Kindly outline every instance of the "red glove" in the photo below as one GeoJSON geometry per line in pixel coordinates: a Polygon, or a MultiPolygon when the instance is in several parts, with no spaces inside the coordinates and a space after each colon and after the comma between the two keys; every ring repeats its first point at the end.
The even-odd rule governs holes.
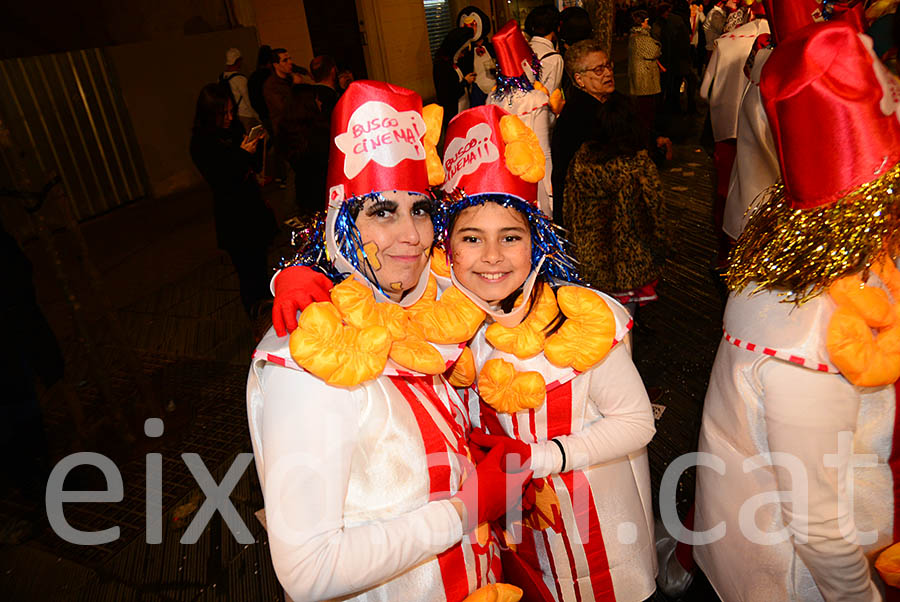
{"type": "Polygon", "coordinates": [[[470,440],[478,446],[492,450],[498,447],[502,449],[503,458],[501,464],[506,473],[516,473],[526,470],[530,470],[531,448],[529,444],[507,436],[501,436],[488,434],[481,429],[475,428],[470,435],[470,440]]]}
{"type": "Polygon", "coordinates": [[[484,522],[496,520],[517,504],[522,496],[525,484],[531,479],[531,470],[508,474],[501,468],[500,463],[503,453],[502,448],[494,448],[488,454],[475,468],[475,472],[469,475],[454,498],[462,503],[465,508],[465,519],[464,530],[469,531],[484,522]]]}
{"type": "Polygon", "coordinates": [[[274,283],[275,297],[272,310],[272,322],[278,336],[284,336],[297,328],[297,313],[313,302],[330,301],[330,296],[329,292],[334,285],[327,276],[307,266],[293,266],[283,269],[277,276],[274,283]]]}

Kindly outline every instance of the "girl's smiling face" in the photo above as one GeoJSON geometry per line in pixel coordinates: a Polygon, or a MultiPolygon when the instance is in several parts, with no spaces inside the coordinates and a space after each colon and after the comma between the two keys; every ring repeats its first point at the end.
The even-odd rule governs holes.
{"type": "Polygon", "coordinates": [[[531,272],[531,231],[525,216],[513,208],[505,207],[493,202],[487,202],[482,205],[467,208],[460,212],[454,222],[450,236],[450,250],[454,273],[464,287],[489,304],[495,305],[521,287],[531,272]]]}

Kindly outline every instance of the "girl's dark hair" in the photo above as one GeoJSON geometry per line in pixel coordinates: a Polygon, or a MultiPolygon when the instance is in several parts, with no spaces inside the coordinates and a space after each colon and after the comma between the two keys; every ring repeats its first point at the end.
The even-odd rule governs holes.
{"type": "Polygon", "coordinates": [[[209,134],[223,128],[225,113],[230,102],[232,113],[235,107],[231,99],[231,94],[227,83],[212,83],[204,86],[201,90],[197,100],[193,128],[193,134],[209,134]]]}
{"type": "Polygon", "coordinates": [[[442,58],[452,61],[456,53],[473,37],[474,33],[473,29],[468,27],[459,27],[450,30],[435,53],[435,59],[442,58]]]}
{"type": "Polygon", "coordinates": [[[585,9],[577,6],[573,6],[565,9],[560,13],[560,23],[558,33],[560,40],[569,45],[573,44],[584,39],[590,38],[592,34],[592,27],[589,14],[585,9]]]}
{"type": "MultiPolygon", "coordinates": [[[[526,318],[534,309],[538,299],[543,292],[543,287],[547,286],[551,286],[546,276],[540,273],[535,281],[529,301],[529,306],[525,314],[526,318]]],[[[543,330],[544,335],[548,337],[556,333],[566,321],[566,316],[557,308],[557,314],[554,318],[543,330]]],[[[514,309],[516,300],[523,291],[519,288],[504,299],[500,301],[499,305],[504,313],[508,313],[514,309]]]]}
{"type": "Polygon", "coordinates": [[[631,14],[634,26],[641,26],[645,20],[649,18],[649,16],[646,10],[638,9],[639,10],[634,10],[631,14]]]}

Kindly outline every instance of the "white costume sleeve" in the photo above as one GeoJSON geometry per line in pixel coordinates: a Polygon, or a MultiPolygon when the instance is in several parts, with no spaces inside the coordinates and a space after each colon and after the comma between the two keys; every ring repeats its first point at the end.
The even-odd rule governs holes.
{"type": "MultiPolygon", "coordinates": [[[[564,447],[566,458],[566,471],[583,468],[622,457],[643,447],[651,440],[655,432],[653,413],[643,382],[624,345],[620,344],[613,348],[601,364],[591,369],[588,374],[590,379],[589,392],[590,399],[603,417],[581,431],[564,437],[557,437],[564,447]]],[[[547,441],[531,444],[534,479],[560,472],[562,457],[555,443],[547,441]]]]}
{"type": "Polygon", "coordinates": [[[541,76],[540,80],[550,93],[561,86],[562,76],[564,68],[564,58],[559,54],[553,54],[541,60],[541,76]]]}
{"type": "Polygon", "coordinates": [[[263,370],[261,383],[264,399],[262,422],[263,489],[272,559],[276,574],[290,597],[296,600],[318,600],[339,597],[373,586],[446,549],[461,540],[462,528],[459,516],[449,501],[430,502],[397,518],[348,526],[343,522],[343,509],[361,416],[360,409],[366,394],[362,388],[348,390],[329,386],[309,374],[269,364],[263,370]]]}
{"type": "Polygon", "coordinates": [[[852,478],[848,448],[838,456],[839,433],[855,431],[860,396],[853,386],[839,376],[802,368],[775,359],[762,364],[759,374],[765,393],[763,402],[770,451],[797,464],[793,470],[804,469],[808,482],[808,495],[788,466],[776,461],[775,473],[780,491],[791,492],[791,498],[781,501],[783,518],[791,535],[795,550],[811,573],[824,600],[861,601],[881,600],[880,595],[870,577],[868,562],[856,540],[857,533],[852,513],[852,504],[848,503],[848,479],[852,478]]]}

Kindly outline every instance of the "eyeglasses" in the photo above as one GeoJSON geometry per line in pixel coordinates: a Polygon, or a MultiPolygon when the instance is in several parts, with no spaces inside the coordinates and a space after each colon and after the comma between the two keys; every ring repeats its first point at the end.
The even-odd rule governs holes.
{"type": "Polygon", "coordinates": [[[604,64],[598,65],[594,67],[581,70],[580,73],[584,73],[589,71],[593,73],[598,76],[602,76],[606,71],[612,72],[614,65],[612,61],[604,64]]]}

